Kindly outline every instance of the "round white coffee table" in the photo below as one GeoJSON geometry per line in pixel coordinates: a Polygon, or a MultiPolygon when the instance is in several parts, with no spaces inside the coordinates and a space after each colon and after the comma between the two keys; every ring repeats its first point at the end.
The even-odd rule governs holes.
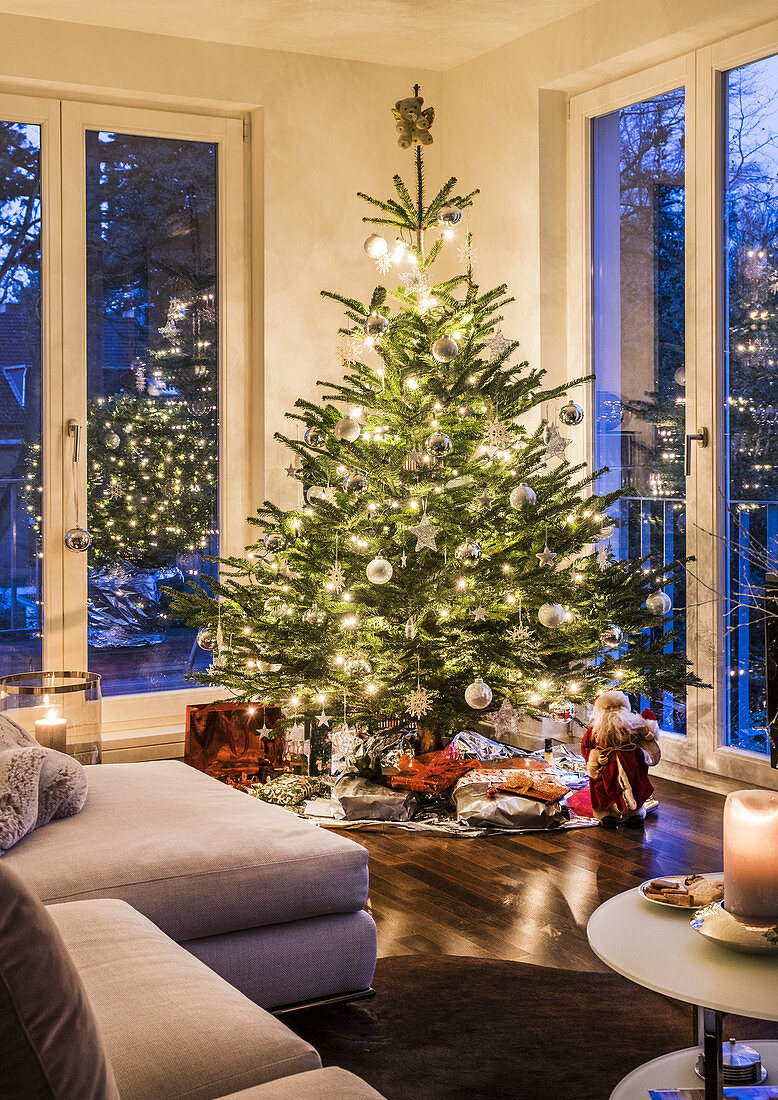
{"type": "MultiPolygon", "coordinates": [[[[721,1097],[721,1082],[716,1071],[720,1060],[721,1014],[732,1013],[768,1020],[778,1020],[778,955],[752,955],[733,951],[706,940],[689,926],[693,912],[649,903],[634,888],[601,904],[590,919],[587,931],[592,950],[612,969],[642,986],[705,1010],[699,1014],[704,1023],[704,1048],[707,1056],[706,1098],[721,1097]]],[[[611,1100],[647,1100],[649,1088],[700,1087],[702,1083],[693,1070],[701,1047],[691,1047],[651,1061],[625,1077],[612,1094],[611,1100]]],[[[768,1072],[767,1084],[778,1084],[778,1041],[754,1041],[768,1072]]]]}

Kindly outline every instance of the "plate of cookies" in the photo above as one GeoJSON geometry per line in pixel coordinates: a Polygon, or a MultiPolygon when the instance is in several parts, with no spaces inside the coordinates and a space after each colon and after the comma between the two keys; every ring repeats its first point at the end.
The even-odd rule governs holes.
{"type": "Polygon", "coordinates": [[[647,901],[662,905],[689,910],[701,908],[715,902],[723,900],[724,894],[724,882],[722,873],[666,876],[655,878],[642,883],[638,888],[640,895],[647,901]]]}

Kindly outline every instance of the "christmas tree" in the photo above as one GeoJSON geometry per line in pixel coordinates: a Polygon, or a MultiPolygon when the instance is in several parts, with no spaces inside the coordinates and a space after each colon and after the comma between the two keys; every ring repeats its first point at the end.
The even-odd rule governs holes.
{"type": "Polygon", "coordinates": [[[380,228],[363,245],[383,275],[401,274],[376,287],[369,302],[324,291],[346,310],[338,345],[345,367],[342,381],[321,382],[321,403],[300,399],[288,415],[300,434],[276,436],[292,451],[287,472],[301,484],[301,503],[288,511],[267,500],[251,520],[260,530],[245,557],[221,559],[220,579],[175,598],[175,611],[204,632],[204,644],[215,647],[213,666],[197,680],[222,686],[239,698],[282,706],[288,721],[310,720],[327,727],[336,717],[367,726],[384,717],[410,717],[425,728],[445,731],[497,710],[499,728],[509,728],[521,717],[570,716],[575,706],[589,703],[608,684],[646,697],[698,683],[683,656],[671,652],[673,613],[662,585],[684,566],[676,562],[652,573],[642,561],[614,560],[607,541],[613,530],[607,513],[619,494],[597,495],[595,474],[567,461],[566,450],[584,412],[566,397],[567,385],[543,389],[544,372],[516,362],[518,343],[502,335],[503,310],[512,302],[504,285],[483,291],[476,280],[471,235],[462,233],[457,254],[464,271],[435,282],[433,266],[455,236],[477,192],[459,193],[454,177],[428,197],[422,151],[432,140],[433,117],[417,92],[394,107],[400,147],[413,150],[413,185],[394,176],[394,194],[386,200],[360,195],[372,208],[363,220],[380,228]]]}

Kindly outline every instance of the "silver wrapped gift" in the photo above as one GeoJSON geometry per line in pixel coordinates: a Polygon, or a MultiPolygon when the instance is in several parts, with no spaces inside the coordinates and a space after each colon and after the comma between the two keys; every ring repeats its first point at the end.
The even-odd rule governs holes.
{"type": "Polygon", "coordinates": [[[333,789],[331,798],[339,803],[335,816],[340,819],[352,821],[359,820],[410,821],[421,807],[421,798],[416,792],[395,790],[372,780],[351,773],[341,777],[333,789]]]}
{"type": "Polygon", "coordinates": [[[491,785],[483,782],[463,784],[461,779],[454,793],[458,821],[472,827],[496,826],[505,829],[554,828],[568,820],[568,813],[559,801],[551,803],[543,803],[537,800],[499,790],[492,798],[487,794],[491,785]]]}

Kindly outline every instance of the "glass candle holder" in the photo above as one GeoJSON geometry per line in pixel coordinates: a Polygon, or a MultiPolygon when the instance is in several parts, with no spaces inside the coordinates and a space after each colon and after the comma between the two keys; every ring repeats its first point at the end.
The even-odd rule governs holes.
{"type": "Polygon", "coordinates": [[[778,924],[778,792],[766,790],[744,790],[731,793],[727,796],[724,813],[724,909],[742,923],[757,925],[778,924]]]}
{"type": "Polygon", "coordinates": [[[42,745],[71,755],[83,764],[98,764],[101,759],[102,698],[99,674],[68,671],[23,672],[0,678],[0,711],[18,723],[42,745]]]}

